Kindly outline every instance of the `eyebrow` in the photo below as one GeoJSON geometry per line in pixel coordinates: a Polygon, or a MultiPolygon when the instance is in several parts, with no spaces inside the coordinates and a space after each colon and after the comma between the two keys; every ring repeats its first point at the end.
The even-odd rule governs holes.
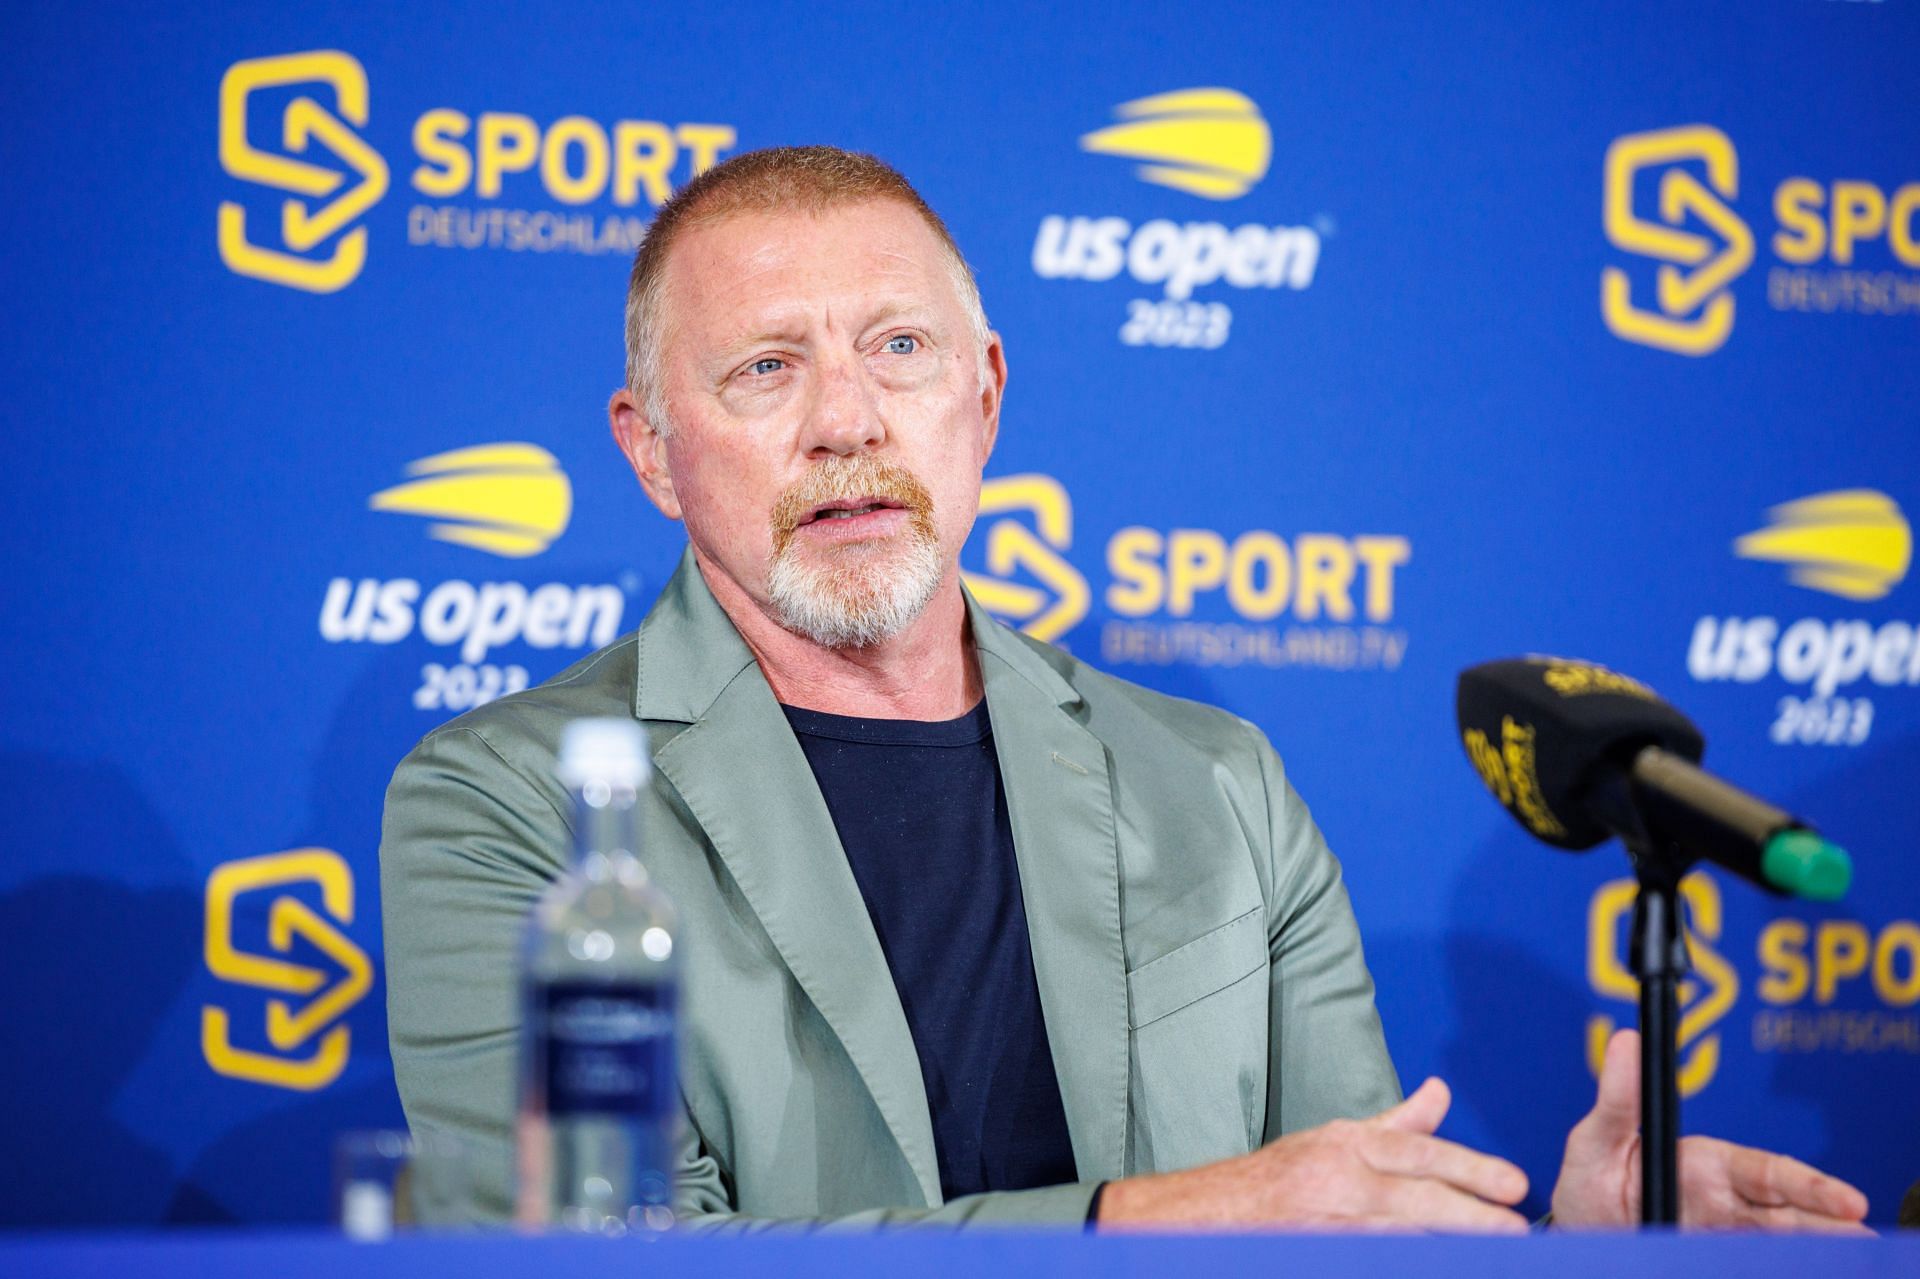
{"type": "Polygon", "coordinates": [[[925,303],[896,300],[889,300],[880,307],[869,320],[865,327],[869,328],[881,326],[896,320],[904,318],[924,321],[931,318],[929,309],[925,303]]]}
{"type": "MultiPolygon", "coordinates": [[[[770,343],[802,343],[805,339],[808,321],[799,314],[776,315],[762,325],[737,338],[723,343],[713,354],[714,363],[725,363],[758,346],[770,343]]],[[[930,308],[924,303],[893,299],[882,301],[861,327],[863,332],[904,318],[926,323],[931,319],[930,308]]]]}

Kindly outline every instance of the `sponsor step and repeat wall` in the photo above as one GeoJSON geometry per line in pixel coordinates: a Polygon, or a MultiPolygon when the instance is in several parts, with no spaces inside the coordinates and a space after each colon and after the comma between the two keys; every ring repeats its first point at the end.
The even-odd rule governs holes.
{"type": "Polygon", "coordinates": [[[1738,5],[1489,6],[1403,2],[1354,12],[1342,4],[896,12],[559,4],[358,15],[304,3],[176,16],[104,4],[8,11],[5,396],[9,546],[0,637],[8,837],[0,877],[8,1043],[0,1068],[1,1222],[20,1225],[321,1220],[336,1133],[400,1123],[386,1043],[376,845],[390,769],[424,731],[541,680],[637,624],[677,559],[681,534],[648,507],[607,435],[603,404],[621,377],[624,276],[656,207],[697,172],[752,147],[824,141],[880,153],[922,187],[972,261],[1013,368],[1004,426],[964,565],[971,589],[1002,618],[1116,675],[1232,709],[1270,733],[1345,866],[1402,1079],[1444,1075],[1458,1097],[1446,1134],[1521,1161],[1542,1204],[1607,1032],[1635,1018],[1624,944],[1633,892],[1617,847],[1575,858],[1531,842],[1483,792],[1451,723],[1454,675],[1477,660],[1537,651],[1595,659],[1644,680],[1700,722],[1711,767],[1819,823],[1856,858],[1854,891],[1832,908],[1785,902],[1712,871],[1687,880],[1695,965],[1680,1035],[1686,1128],[1784,1149],[1862,1184],[1884,1222],[1920,1169],[1920,593],[1912,565],[1920,457],[1920,116],[1911,103],[1920,14],[1913,0],[1774,0],[1738,5]]]}

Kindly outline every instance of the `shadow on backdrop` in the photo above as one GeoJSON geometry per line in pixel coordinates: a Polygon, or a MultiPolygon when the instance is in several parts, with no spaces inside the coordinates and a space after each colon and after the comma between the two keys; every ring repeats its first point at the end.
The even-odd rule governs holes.
{"type": "MultiPolygon", "coordinates": [[[[1533,1218],[1546,1212],[1567,1133],[1592,1104],[1593,1088],[1580,1056],[1589,996],[1582,983],[1515,937],[1534,931],[1514,917],[1532,903],[1564,899],[1568,865],[1528,844],[1523,834],[1504,832],[1479,846],[1458,876],[1446,905],[1435,910],[1434,933],[1385,935],[1367,942],[1369,965],[1376,975],[1391,1043],[1395,1020],[1416,1016],[1443,1029],[1432,1070],[1449,1083],[1455,1104],[1439,1135],[1512,1160],[1528,1174],[1529,1191],[1520,1211],[1533,1218]]],[[[1576,936],[1585,920],[1575,919],[1567,927],[1576,936]]],[[[1412,1088],[1420,1079],[1403,1073],[1403,1084],[1412,1088]]]]}
{"type": "MultiPolygon", "coordinates": [[[[9,979],[0,983],[0,1023],[15,1032],[0,1059],[0,1155],[9,1171],[0,1204],[0,1225],[43,1227],[83,1227],[156,1220],[163,1211],[173,1183],[172,1161],[112,1114],[122,1085],[144,1056],[198,964],[201,902],[193,888],[173,885],[144,889],[95,874],[57,873],[35,876],[0,893],[0,958],[9,979]]],[[[0,757],[0,773],[23,802],[10,806],[11,869],[70,864],[73,850],[137,849],[141,865],[161,877],[190,881],[188,867],[159,816],[121,771],[110,766],[11,753],[0,757]]]]}
{"type": "Polygon", "coordinates": [[[217,1132],[186,1169],[164,1214],[169,1222],[195,1224],[236,1223],[318,1224],[331,1216],[332,1147],[337,1136],[350,1130],[404,1127],[388,1054],[378,869],[379,825],[385,790],[395,764],[417,739],[448,716],[429,717],[411,704],[424,658],[415,645],[364,647],[361,671],[335,708],[313,763],[307,809],[283,847],[316,846],[339,851],[354,871],[354,923],[347,933],[374,959],[375,986],[343,1019],[351,1034],[351,1061],[342,1079],[311,1095],[234,1080],[232,1087],[268,1090],[285,1103],[270,1112],[217,1132]]]}
{"type": "MultiPolygon", "coordinates": [[[[336,701],[310,768],[306,810],[281,847],[318,846],[338,851],[354,870],[355,913],[349,933],[375,963],[375,986],[344,1018],[351,1035],[351,1060],[343,1077],[315,1094],[274,1091],[280,1107],[221,1131],[192,1159],[165,1214],[170,1222],[312,1224],[327,1220],[331,1210],[331,1155],[336,1138],[352,1130],[404,1128],[405,1122],[389,1058],[378,856],[382,808],[393,769],[422,736],[455,717],[456,710],[415,705],[427,663],[446,664],[449,655],[415,637],[399,645],[364,645],[328,652],[325,659],[355,662],[353,681],[336,701]]],[[[553,563],[543,570],[556,581],[620,581],[629,593],[620,631],[629,632],[652,603],[653,583],[620,566],[553,563]]],[[[537,684],[585,656],[585,650],[537,650],[517,645],[488,654],[488,662],[522,664],[537,684]]],[[[264,1087],[235,1081],[234,1088],[264,1087]]]]}

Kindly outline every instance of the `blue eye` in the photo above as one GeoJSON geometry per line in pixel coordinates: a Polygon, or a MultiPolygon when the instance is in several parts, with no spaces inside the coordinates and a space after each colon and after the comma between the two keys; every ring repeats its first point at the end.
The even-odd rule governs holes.
{"type": "Polygon", "coordinates": [[[919,344],[917,339],[908,335],[899,335],[889,339],[883,349],[890,353],[899,354],[910,354],[918,349],[919,344]]]}
{"type": "Polygon", "coordinates": [[[763,375],[772,373],[784,366],[784,362],[776,358],[769,357],[755,361],[748,368],[749,373],[757,375],[763,375]]]}

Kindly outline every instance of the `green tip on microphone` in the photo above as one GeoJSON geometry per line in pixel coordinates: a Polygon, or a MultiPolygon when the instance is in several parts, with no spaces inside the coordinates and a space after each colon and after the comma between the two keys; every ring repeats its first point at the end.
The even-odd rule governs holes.
{"type": "Polygon", "coordinates": [[[1810,830],[1796,828],[1780,831],[1769,839],[1762,854],[1762,872],[1768,882],[1785,893],[1809,900],[1827,902],[1839,900],[1848,889],[1851,879],[1851,859],[1844,850],[1810,830]]]}

